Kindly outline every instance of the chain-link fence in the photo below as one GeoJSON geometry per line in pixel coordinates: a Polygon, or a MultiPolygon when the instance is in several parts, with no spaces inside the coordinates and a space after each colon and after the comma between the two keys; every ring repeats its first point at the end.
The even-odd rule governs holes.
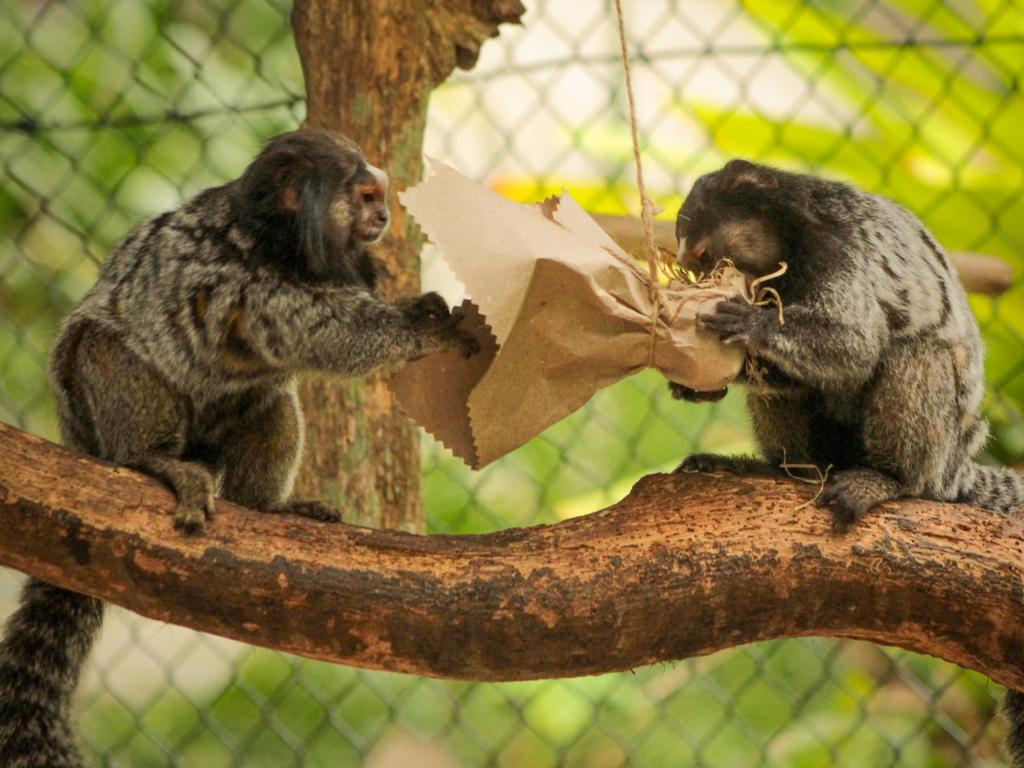
{"type": "MultiPolygon", "coordinates": [[[[165,626],[112,609],[82,689],[81,728],[86,745],[102,765],[543,766],[829,766],[978,766],[999,764],[995,705],[1001,690],[983,677],[934,660],[862,643],[804,640],[761,644],[682,663],[578,680],[486,685],[441,682],[315,663],[165,626]]],[[[1014,0],[816,0],[634,0],[626,5],[649,187],[670,216],[697,175],[737,155],[846,178],[894,197],[918,212],[949,247],[992,252],[1021,268],[1024,243],[1024,105],[1019,90],[1024,64],[1024,6],[1014,0]]],[[[0,419],[55,437],[44,363],[60,318],[86,291],[103,256],[134,221],[237,174],[267,135],[296,126],[303,112],[301,76],[283,1],[6,0],[0,12],[0,345],[0,419]]],[[[432,98],[426,150],[517,199],[534,200],[565,185],[592,212],[637,210],[613,12],[607,0],[535,1],[521,27],[488,44],[475,71],[452,78],[432,98]]],[[[587,512],[621,496],[644,473],[669,468],[694,447],[732,452],[752,447],[738,394],[713,407],[672,402],[658,376],[644,374],[603,392],[577,414],[483,472],[473,473],[426,440],[424,494],[431,531],[466,532],[549,521],[587,512]]],[[[989,414],[994,426],[989,459],[1017,464],[1024,453],[1024,283],[999,299],[973,298],[988,346],[989,414]]],[[[424,283],[455,299],[459,290],[441,264],[427,253],[424,283]]],[[[8,572],[1,582],[4,615],[11,609],[19,578],[8,572]]]]}

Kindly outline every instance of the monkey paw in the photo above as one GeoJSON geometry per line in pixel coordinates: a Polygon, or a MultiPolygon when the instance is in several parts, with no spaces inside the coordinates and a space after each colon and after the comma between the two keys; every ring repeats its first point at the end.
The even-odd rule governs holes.
{"type": "Polygon", "coordinates": [[[430,292],[413,299],[406,299],[399,303],[411,325],[424,334],[425,346],[419,356],[451,347],[458,349],[464,357],[469,357],[479,351],[479,344],[475,338],[458,327],[462,319],[462,313],[457,309],[452,313],[443,298],[438,293],[430,292]]]}
{"type": "Polygon", "coordinates": [[[676,472],[697,473],[709,473],[724,472],[741,475],[762,474],[776,474],[778,470],[762,460],[747,456],[728,456],[706,453],[697,453],[689,456],[677,467],[676,472]]]}
{"type": "Polygon", "coordinates": [[[841,533],[846,531],[873,507],[885,501],[898,497],[898,486],[895,480],[875,470],[863,468],[855,468],[837,473],[830,481],[820,498],[819,505],[830,507],[832,514],[832,527],[835,532],[841,533]]]}
{"type": "Polygon", "coordinates": [[[461,353],[464,358],[468,358],[480,351],[480,344],[476,338],[460,328],[465,316],[462,307],[457,307],[451,311],[451,322],[453,327],[452,346],[456,347],[461,353]]]}
{"type": "Polygon", "coordinates": [[[704,402],[717,402],[723,398],[727,393],[727,388],[723,388],[719,390],[705,391],[698,391],[674,382],[669,382],[669,389],[674,399],[697,403],[704,402]]]}
{"type": "Polygon", "coordinates": [[[756,319],[759,315],[761,309],[749,303],[741,296],[716,303],[711,313],[700,314],[697,318],[698,327],[717,334],[720,340],[729,345],[740,346],[749,346],[756,319]]]}
{"type": "Polygon", "coordinates": [[[293,500],[276,505],[269,510],[273,513],[295,515],[325,522],[339,522],[343,519],[341,512],[318,501],[312,500],[293,500]]]}

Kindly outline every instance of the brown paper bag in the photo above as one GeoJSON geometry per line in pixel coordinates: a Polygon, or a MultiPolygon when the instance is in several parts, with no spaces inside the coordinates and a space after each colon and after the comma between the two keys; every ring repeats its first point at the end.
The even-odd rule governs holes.
{"type": "Polygon", "coordinates": [[[663,290],[656,325],[647,270],[625,253],[567,193],[534,206],[512,202],[440,163],[429,161],[433,176],[400,194],[400,199],[466,287],[471,299],[463,304],[463,327],[481,342],[481,352],[466,360],[452,350],[409,363],[390,378],[389,385],[403,410],[473,468],[480,468],[511,451],[585,404],[600,389],[651,366],[670,379],[699,391],[720,390],[737,376],[745,358],[743,350],[726,346],[696,327],[695,318],[704,306],[744,292],[745,278],[737,271],[721,276],[714,287],[679,286],[663,290]]]}

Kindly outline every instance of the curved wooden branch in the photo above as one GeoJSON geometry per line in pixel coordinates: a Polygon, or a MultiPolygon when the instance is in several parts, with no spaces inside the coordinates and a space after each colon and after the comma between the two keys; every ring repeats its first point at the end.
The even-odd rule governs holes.
{"type": "MultiPolygon", "coordinates": [[[[1014,280],[1014,269],[1003,260],[989,255],[960,251],[951,253],[951,258],[966,291],[993,296],[998,296],[1010,288],[1014,280]]],[[[629,252],[639,254],[642,250],[641,221],[635,217],[601,214],[591,214],[605,231],[622,247],[629,252]]],[[[654,224],[656,245],[674,252],[677,246],[673,221],[656,220],[654,224]]]]}
{"type": "Polygon", "coordinates": [[[1016,520],[972,508],[916,501],[885,505],[844,537],[830,534],[827,515],[807,502],[815,488],[776,480],[692,475],[653,475],[641,481],[625,501],[600,512],[554,525],[474,536],[421,536],[266,515],[224,503],[204,537],[184,537],[171,528],[172,495],[154,481],[131,471],[96,462],[5,425],[0,425],[0,561],[54,583],[100,597],[149,617],[316,658],[393,671],[472,680],[508,680],[592,674],[703,654],[752,641],[812,635],[865,639],[931,654],[983,672],[1000,683],[1024,689],[1024,530],[1016,520]]]}

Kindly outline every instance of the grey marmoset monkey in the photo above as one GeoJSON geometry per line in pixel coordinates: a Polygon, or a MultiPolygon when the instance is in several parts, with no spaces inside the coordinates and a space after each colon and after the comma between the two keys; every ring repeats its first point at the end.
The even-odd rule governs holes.
{"type": "MultiPolygon", "coordinates": [[[[358,146],[342,135],[304,129],[272,138],[239,179],[199,193],[176,210],[156,216],[135,227],[109,255],[93,288],[65,320],[52,354],[50,369],[64,444],[89,455],[138,469],[164,481],[178,496],[174,524],[188,533],[202,530],[216,495],[267,512],[297,514],[324,521],[339,521],[340,513],[318,502],[289,499],[303,444],[303,424],[294,382],[296,373],[314,369],[352,377],[454,345],[471,355],[476,342],[458,332],[445,302],[435,293],[388,304],[375,293],[376,269],[369,246],[380,238],[388,225],[387,175],[367,163],[358,146]]],[[[102,602],[29,578],[0,647],[0,766],[7,768],[69,768],[83,765],[70,724],[71,701],[81,670],[102,622],[102,602]]]]}
{"type": "MultiPolygon", "coordinates": [[[[987,438],[988,427],[980,412],[984,386],[983,349],[978,326],[949,256],[917,217],[890,199],[863,192],[843,183],[795,174],[737,159],[698,180],[677,215],[681,265],[705,273],[726,258],[751,277],[769,274],[785,261],[789,270],[771,282],[784,305],[784,325],[775,307],[755,306],[741,299],[721,302],[697,321],[728,344],[741,346],[764,375],[763,386],[749,388],[747,402],[762,459],[698,454],[686,458],[680,470],[776,473],[783,462],[834,466],[821,501],[831,509],[835,529],[844,530],[878,503],[906,496],[965,503],[1006,513],[1024,509],[1024,476],[1008,468],[979,465],[972,460],[987,438]]],[[[1015,768],[1024,768],[1024,694],[1009,690],[1005,704],[1011,727],[1009,745],[1015,768]]],[[[704,401],[714,396],[672,385],[674,396],[704,401]]]]}

